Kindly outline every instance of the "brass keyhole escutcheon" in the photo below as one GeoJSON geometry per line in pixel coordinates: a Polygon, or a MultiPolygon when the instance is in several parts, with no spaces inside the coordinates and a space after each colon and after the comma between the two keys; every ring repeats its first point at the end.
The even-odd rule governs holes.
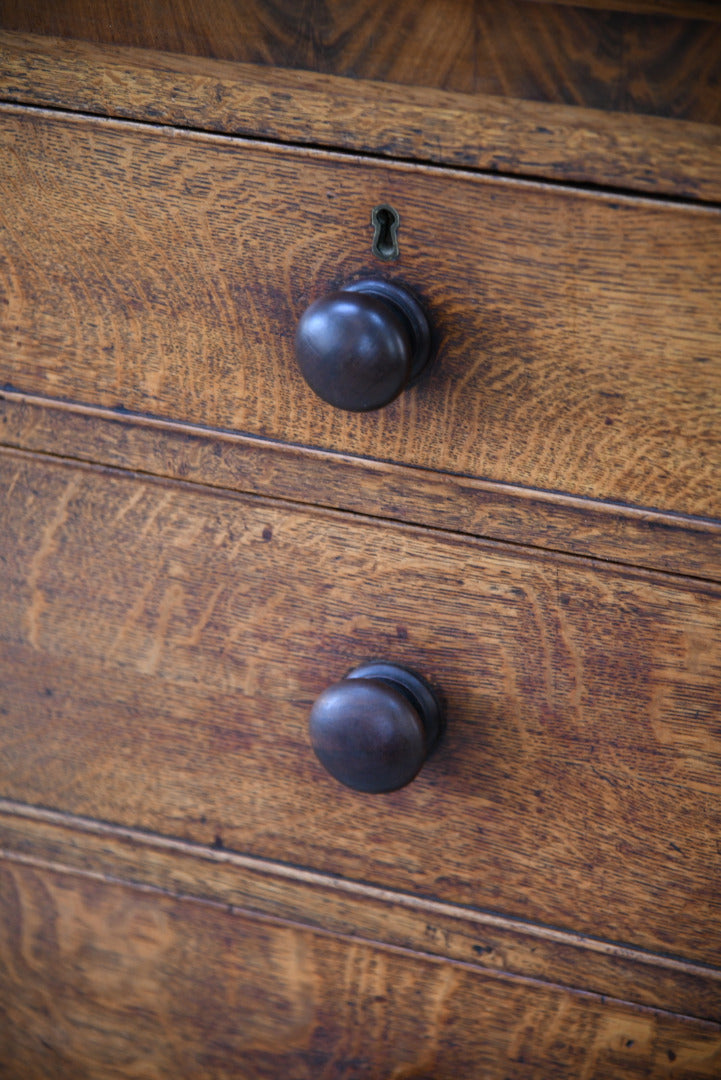
{"type": "Polygon", "coordinates": [[[398,212],[388,204],[376,206],[372,212],[372,223],[375,230],[372,251],[378,257],[387,261],[399,258],[399,249],[397,236],[400,220],[398,212]]]}

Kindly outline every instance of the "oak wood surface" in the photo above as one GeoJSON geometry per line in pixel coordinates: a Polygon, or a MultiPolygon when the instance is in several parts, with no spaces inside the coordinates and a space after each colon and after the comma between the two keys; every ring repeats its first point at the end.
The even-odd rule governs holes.
{"type": "Polygon", "coordinates": [[[622,113],[411,86],[196,57],[0,30],[0,95],[4,100],[222,132],[480,168],[507,174],[578,181],[721,202],[721,131],[714,125],[645,115],[622,113]]]}
{"type": "MultiPolygon", "coordinates": [[[[519,549],[529,543],[717,578],[719,335],[718,213],[381,164],[14,109],[5,110],[0,238],[1,381],[69,402],[53,409],[10,389],[9,444],[295,500],[296,506],[15,453],[1,455],[0,792],[59,812],[5,801],[0,810],[0,1072],[1,1077],[494,1077],[718,1076],[720,1027],[628,1005],[606,995],[719,1020],[721,865],[719,830],[721,596],[717,586],[519,549]],[[309,297],[370,269],[369,195],[403,199],[399,275],[427,298],[439,322],[442,378],[368,426],[313,413],[287,363],[293,324],[309,297]],[[447,739],[412,788],[375,803],[334,787],[311,759],[305,726],[310,701],[353,664],[380,654],[420,668],[444,689],[453,722],[447,739]],[[357,516],[368,512],[513,541],[515,548],[357,516]],[[306,501],[353,510],[354,515],[307,509],[306,501]],[[116,405],[154,418],[110,418],[116,405]]],[[[0,35],[0,98],[397,156],[719,200],[721,38],[712,5],[629,4],[687,17],[658,18],[543,4],[378,3],[173,5],[0,0],[0,26],[69,36],[0,35]]]]}
{"type": "Polygon", "coordinates": [[[491,912],[453,905],[236,853],[222,847],[208,847],[0,799],[0,857],[34,867],[66,870],[102,880],[120,880],[182,896],[194,897],[294,921],[361,940],[379,942],[459,961],[493,971],[510,973],[717,1022],[721,1021],[721,970],[537,924],[526,923],[491,912]]]}
{"type": "Polygon", "coordinates": [[[151,480],[6,452],[3,456],[2,589],[2,793],[10,798],[294,864],[708,963],[719,963],[720,880],[719,739],[721,597],[717,586],[526,552],[425,530],[151,480]],[[378,657],[406,664],[438,686],[447,699],[448,733],[415,782],[395,795],[367,797],[345,790],[326,775],[309,750],[306,717],[316,695],[357,663],[378,657]]]}
{"type": "Polygon", "coordinates": [[[718,435],[721,213],[714,209],[592,194],[541,185],[252,144],[234,139],[6,108],[2,118],[2,277],[6,303],[0,346],[0,380],[23,391],[93,403],[481,478],[694,515],[718,517],[721,444],[718,435]],[[418,385],[378,413],[349,416],[321,403],[300,378],[293,355],[294,326],[308,303],[337,286],[380,269],[371,252],[370,210],[381,201],[397,207],[401,256],[393,265],[392,278],[409,285],[427,306],[439,343],[436,365],[418,385]]]}
{"type": "Polygon", "coordinates": [[[687,1080],[716,1077],[721,1061],[720,1026],[506,977],[494,977],[460,965],[354,942],[275,920],[262,920],[215,905],[14,865],[0,864],[0,1008],[6,1017],[0,1035],[4,1075],[14,1080],[85,1080],[92,1077],[131,1077],[164,1080],[168,1077],[311,1078],[383,1077],[446,1080],[460,1076],[536,1080],[550,1076],[575,1078],[683,1077],[687,1080]]]}
{"type": "Polygon", "coordinates": [[[471,535],[600,558],[719,581],[721,574],[721,522],[638,510],[617,503],[611,504],[474,480],[465,477],[337,454],[138,416],[130,416],[94,407],[68,406],[53,401],[0,390],[0,444],[235,490],[421,524],[471,535]]]}
{"type": "Polygon", "coordinates": [[[716,20],[673,17],[507,0],[329,0],[299,4],[294,0],[244,0],[213,0],[201,6],[185,0],[168,5],[139,0],[68,0],[50,5],[44,0],[1,0],[0,27],[6,30],[80,39],[111,45],[127,46],[368,80],[590,108],[677,117],[704,123],[721,123],[721,27],[716,20]]]}

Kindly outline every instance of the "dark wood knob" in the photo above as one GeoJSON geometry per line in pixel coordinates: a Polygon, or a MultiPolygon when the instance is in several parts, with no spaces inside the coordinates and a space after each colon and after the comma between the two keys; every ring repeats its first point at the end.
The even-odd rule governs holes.
{"type": "Polygon", "coordinates": [[[414,672],[395,664],[377,661],[354,668],[343,680],[323,691],[313,706],[310,716],[310,737],[316,756],[331,775],[347,786],[362,792],[377,793],[393,791],[407,784],[415,777],[438,739],[442,717],[438,699],[425,679],[414,672]]]}
{"type": "Polygon", "coordinates": [[[431,339],[427,318],[417,299],[404,287],[377,279],[369,279],[354,283],[313,303],[301,317],[296,333],[296,356],[302,374],[316,394],[331,405],[348,411],[367,411],[380,408],[395,399],[407,385],[418,377],[429,360],[431,339]]]}

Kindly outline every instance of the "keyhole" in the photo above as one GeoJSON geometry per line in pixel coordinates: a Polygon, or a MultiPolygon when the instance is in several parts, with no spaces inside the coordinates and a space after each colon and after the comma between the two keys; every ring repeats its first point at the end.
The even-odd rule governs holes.
{"type": "Polygon", "coordinates": [[[393,260],[399,257],[399,249],[397,237],[397,232],[400,222],[399,214],[390,205],[379,205],[372,212],[372,221],[375,231],[372,251],[378,257],[385,260],[393,260]]]}

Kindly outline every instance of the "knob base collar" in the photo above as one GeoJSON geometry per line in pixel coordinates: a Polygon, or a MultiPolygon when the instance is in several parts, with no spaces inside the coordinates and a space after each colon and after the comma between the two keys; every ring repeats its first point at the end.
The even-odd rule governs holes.
{"type": "Polygon", "coordinates": [[[399,309],[407,321],[411,336],[412,348],[411,368],[406,386],[410,386],[418,380],[429,360],[431,352],[431,331],[424,309],[414,295],[404,287],[381,279],[364,279],[343,287],[344,291],[364,293],[377,296],[399,309]]]}
{"type": "Polygon", "coordinates": [[[389,684],[401,692],[416,710],[422,722],[426,737],[427,753],[431,752],[441,733],[442,721],[442,710],[436,695],[428,682],[416,672],[397,664],[385,661],[371,661],[352,669],[344,678],[349,679],[360,679],[377,680],[389,684]]]}

